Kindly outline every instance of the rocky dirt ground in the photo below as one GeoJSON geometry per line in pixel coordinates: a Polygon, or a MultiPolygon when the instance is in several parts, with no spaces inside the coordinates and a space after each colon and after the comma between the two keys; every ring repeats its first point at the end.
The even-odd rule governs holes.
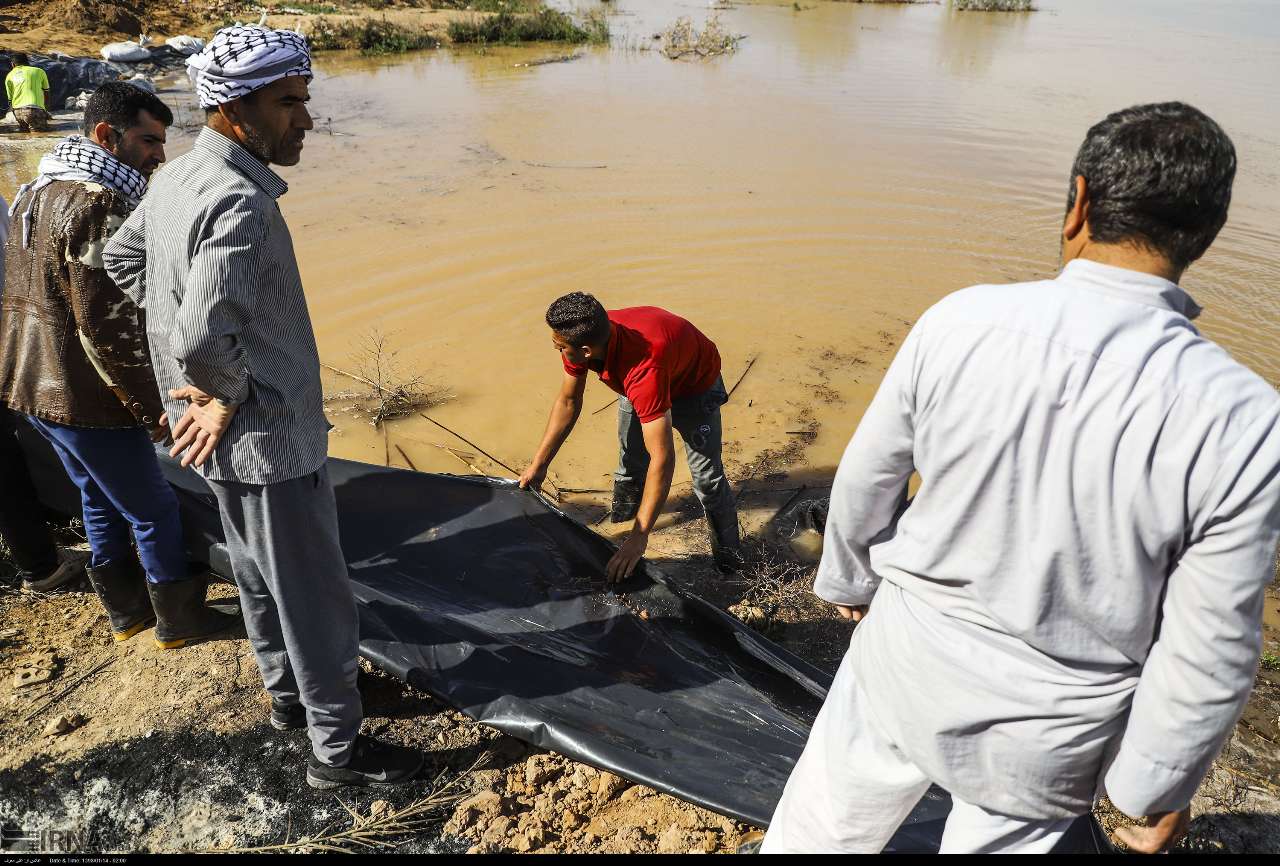
{"type": "MultiPolygon", "coordinates": [[[[467,718],[363,662],[360,687],[366,710],[365,732],[416,746],[428,754],[429,766],[419,783],[389,793],[343,792],[337,797],[307,788],[303,775],[308,746],[304,733],[276,733],[267,725],[268,707],[247,641],[241,631],[177,651],[159,651],[145,633],[118,645],[109,638],[105,616],[87,586],[51,594],[22,593],[10,576],[0,582],[0,769],[0,818],[11,830],[90,829],[93,850],[208,851],[283,846],[290,851],[359,846],[349,834],[357,825],[398,852],[526,851],[719,852],[734,850],[751,828],[593,768],[535,750],[467,718]],[[405,832],[396,816],[424,801],[430,806],[405,832]]],[[[77,543],[75,526],[60,530],[64,543],[77,543]]],[[[211,595],[233,596],[232,586],[217,584],[211,595]]]]}

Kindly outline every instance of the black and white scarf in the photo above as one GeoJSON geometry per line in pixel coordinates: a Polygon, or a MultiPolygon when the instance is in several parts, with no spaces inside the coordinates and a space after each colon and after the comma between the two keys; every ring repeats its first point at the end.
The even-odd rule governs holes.
{"type": "Polygon", "coordinates": [[[32,203],[36,192],[53,181],[69,181],[97,183],[113,190],[126,199],[130,211],[139,204],[146,188],[147,180],[141,173],[122,162],[103,148],[79,135],[73,135],[58,143],[50,154],[44,155],[39,164],[37,178],[19,189],[10,210],[10,218],[14,216],[25,194],[31,192],[23,218],[23,247],[29,247],[32,203]]]}

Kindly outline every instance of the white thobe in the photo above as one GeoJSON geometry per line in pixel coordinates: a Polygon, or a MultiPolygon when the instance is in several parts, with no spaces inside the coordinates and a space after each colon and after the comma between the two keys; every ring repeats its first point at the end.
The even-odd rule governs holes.
{"type": "MultiPolygon", "coordinates": [[[[1086,813],[1103,783],[1114,805],[1133,816],[1184,808],[1244,709],[1261,649],[1261,611],[1280,532],[1280,399],[1273,388],[1199,333],[1190,322],[1200,309],[1178,285],[1146,274],[1076,259],[1053,281],[972,288],[953,294],[926,312],[912,329],[848,446],[835,479],[816,593],[845,606],[872,603],[844,662],[871,715],[904,759],[965,804],[1021,819],[1055,820],[1086,813]],[[922,479],[917,494],[903,512],[912,472],[922,479]]],[[[789,786],[769,836],[786,835],[784,801],[843,797],[827,777],[789,786]]],[[[856,769],[845,769],[838,785],[857,785],[856,769]]],[[[814,744],[806,747],[830,758],[832,743],[814,744]]],[[[838,721],[822,735],[843,742],[838,721]]]]}

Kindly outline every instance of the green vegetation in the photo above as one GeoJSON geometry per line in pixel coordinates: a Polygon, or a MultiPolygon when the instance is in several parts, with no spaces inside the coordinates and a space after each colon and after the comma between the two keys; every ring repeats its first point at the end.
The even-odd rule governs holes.
{"type": "Polygon", "coordinates": [[[607,43],[609,39],[608,25],[603,14],[587,15],[580,24],[567,14],[544,6],[539,6],[530,13],[515,13],[504,10],[489,16],[450,22],[448,30],[450,39],[455,43],[502,44],[538,41],[555,41],[573,43],[607,43]]]}
{"type": "Polygon", "coordinates": [[[1265,670],[1272,671],[1280,671],[1280,656],[1270,652],[1263,652],[1260,663],[1260,667],[1265,670]]]}
{"type": "Polygon", "coordinates": [[[543,7],[543,0],[430,0],[431,7],[435,9],[447,9],[466,10],[480,12],[508,12],[529,13],[534,12],[543,7]]]}
{"type": "Polygon", "coordinates": [[[314,50],[357,49],[368,55],[392,54],[439,47],[439,40],[423,28],[396,24],[384,18],[379,19],[369,18],[353,21],[335,21],[321,17],[313,22],[307,35],[308,40],[314,50]]]}
{"type": "Polygon", "coordinates": [[[959,11],[1017,12],[1037,11],[1031,0],[952,0],[952,7],[959,11]]]}

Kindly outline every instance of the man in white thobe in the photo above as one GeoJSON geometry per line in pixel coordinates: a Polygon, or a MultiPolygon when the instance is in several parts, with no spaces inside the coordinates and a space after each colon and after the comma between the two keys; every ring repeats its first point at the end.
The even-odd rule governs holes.
{"type": "Polygon", "coordinates": [[[1244,709],[1261,649],[1261,612],[1280,531],[1280,399],[1272,387],[1197,332],[1191,321],[1201,309],[1177,283],[1185,268],[1205,252],[1225,222],[1236,163],[1232,142],[1210,118],[1182,103],[1137,106],[1110,116],[1090,130],[1075,162],[1063,235],[1064,268],[1056,279],[1026,284],[978,286],[951,295],[926,312],[912,329],[851,441],[838,470],[815,591],[860,624],[772,820],[762,852],[878,852],[932,782],[951,792],[954,802],[941,845],[945,852],[1044,852],[1104,793],[1127,815],[1150,817],[1150,826],[1121,828],[1117,836],[1134,850],[1166,850],[1185,833],[1190,799],[1244,709]],[[908,505],[907,485],[914,472],[922,483],[908,505]]]}

